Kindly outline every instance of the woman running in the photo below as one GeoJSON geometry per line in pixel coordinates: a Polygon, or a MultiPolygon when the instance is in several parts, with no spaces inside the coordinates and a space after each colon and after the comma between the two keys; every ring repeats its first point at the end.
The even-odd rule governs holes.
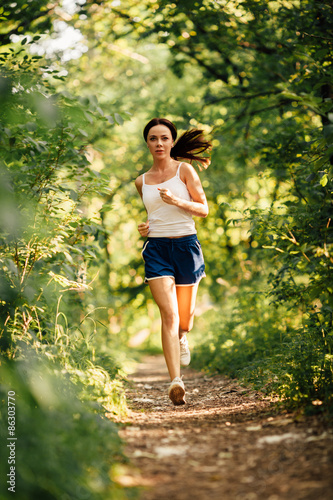
{"type": "Polygon", "coordinates": [[[205,275],[205,266],[201,247],[196,235],[196,229],[192,216],[203,217],[208,216],[208,203],[198,175],[191,165],[178,159],[197,160],[205,169],[211,161],[206,157],[201,157],[202,153],[211,148],[211,143],[204,138],[202,130],[188,130],[176,142],[177,130],[173,123],[163,118],[155,118],[146,125],[143,134],[153,160],[153,165],[147,172],[136,179],[135,184],[145,206],[148,216],[148,221],[137,225],[140,235],[147,238],[142,253],[145,264],[145,282],[148,283],[154,299],[160,311],[162,326],[162,346],[171,381],[168,394],[174,405],[185,404],[185,387],[180,375],[180,365],[187,366],[191,360],[186,334],[192,329],[198,284],[205,275]]]}

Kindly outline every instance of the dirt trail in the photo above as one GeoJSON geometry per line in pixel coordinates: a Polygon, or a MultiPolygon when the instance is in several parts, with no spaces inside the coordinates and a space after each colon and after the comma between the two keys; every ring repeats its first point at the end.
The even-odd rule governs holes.
{"type": "Polygon", "coordinates": [[[325,427],[317,418],[297,418],[293,415],[276,411],[271,402],[258,393],[240,386],[236,381],[220,376],[208,377],[203,374],[187,368],[183,372],[187,393],[187,405],[175,408],[167,397],[168,380],[163,356],[146,358],[139,366],[137,372],[130,377],[131,386],[127,394],[130,410],[127,420],[121,431],[122,438],[127,442],[126,452],[132,464],[124,469],[117,479],[122,485],[142,487],[142,500],[310,500],[333,500],[333,430],[325,427]]]}

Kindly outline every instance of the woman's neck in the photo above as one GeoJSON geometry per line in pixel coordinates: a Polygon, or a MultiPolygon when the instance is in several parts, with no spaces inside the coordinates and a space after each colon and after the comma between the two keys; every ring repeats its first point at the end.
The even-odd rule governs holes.
{"type": "Polygon", "coordinates": [[[154,159],[154,162],[151,170],[158,171],[165,171],[172,167],[173,167],[174,160],[170,157],[169,158],[165,158],[160,160],[158,159],[154,159]]]}

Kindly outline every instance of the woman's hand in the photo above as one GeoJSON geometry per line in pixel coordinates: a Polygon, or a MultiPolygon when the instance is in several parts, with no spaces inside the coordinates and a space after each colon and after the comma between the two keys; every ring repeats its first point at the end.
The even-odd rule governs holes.
{"type": "Polygon", "coordinates": [[[161,199],[167,204],[176,205],[178,198],[174,196],[170,190],[169,189],[157,188],[159,190],[161,199]]]}
{"type": "Polygon", "coordinates": [[[147,220],[147,222],[139,224],[138,226],[138,230],[141,236],[143,237],[147,237],[149,232],[149,223],[147,220]]]}

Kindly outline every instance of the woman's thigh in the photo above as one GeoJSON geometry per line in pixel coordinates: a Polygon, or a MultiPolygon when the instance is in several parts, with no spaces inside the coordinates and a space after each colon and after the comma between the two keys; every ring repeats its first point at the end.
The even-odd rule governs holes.
{"type": "Polygon", "coordinates": [[[154,299],[156,303],[160,310],[162,317],[164,313],[165,314],[169,314],[178,315],[178,309],[176,289],[175,282],[173,278],[169,277],[162,277],[158,278],[149,280],[149,286],[154,299]]]}
{"type": "Polygon", "coordinates": [[[180,324],[180,328],[185,331],[190,331],[193,325],[193,320],[194,316],[196,299],[198,287],[198,283],[191,286],[176,286],[176,290],[178,306],[179,318],[180,324]]]}

